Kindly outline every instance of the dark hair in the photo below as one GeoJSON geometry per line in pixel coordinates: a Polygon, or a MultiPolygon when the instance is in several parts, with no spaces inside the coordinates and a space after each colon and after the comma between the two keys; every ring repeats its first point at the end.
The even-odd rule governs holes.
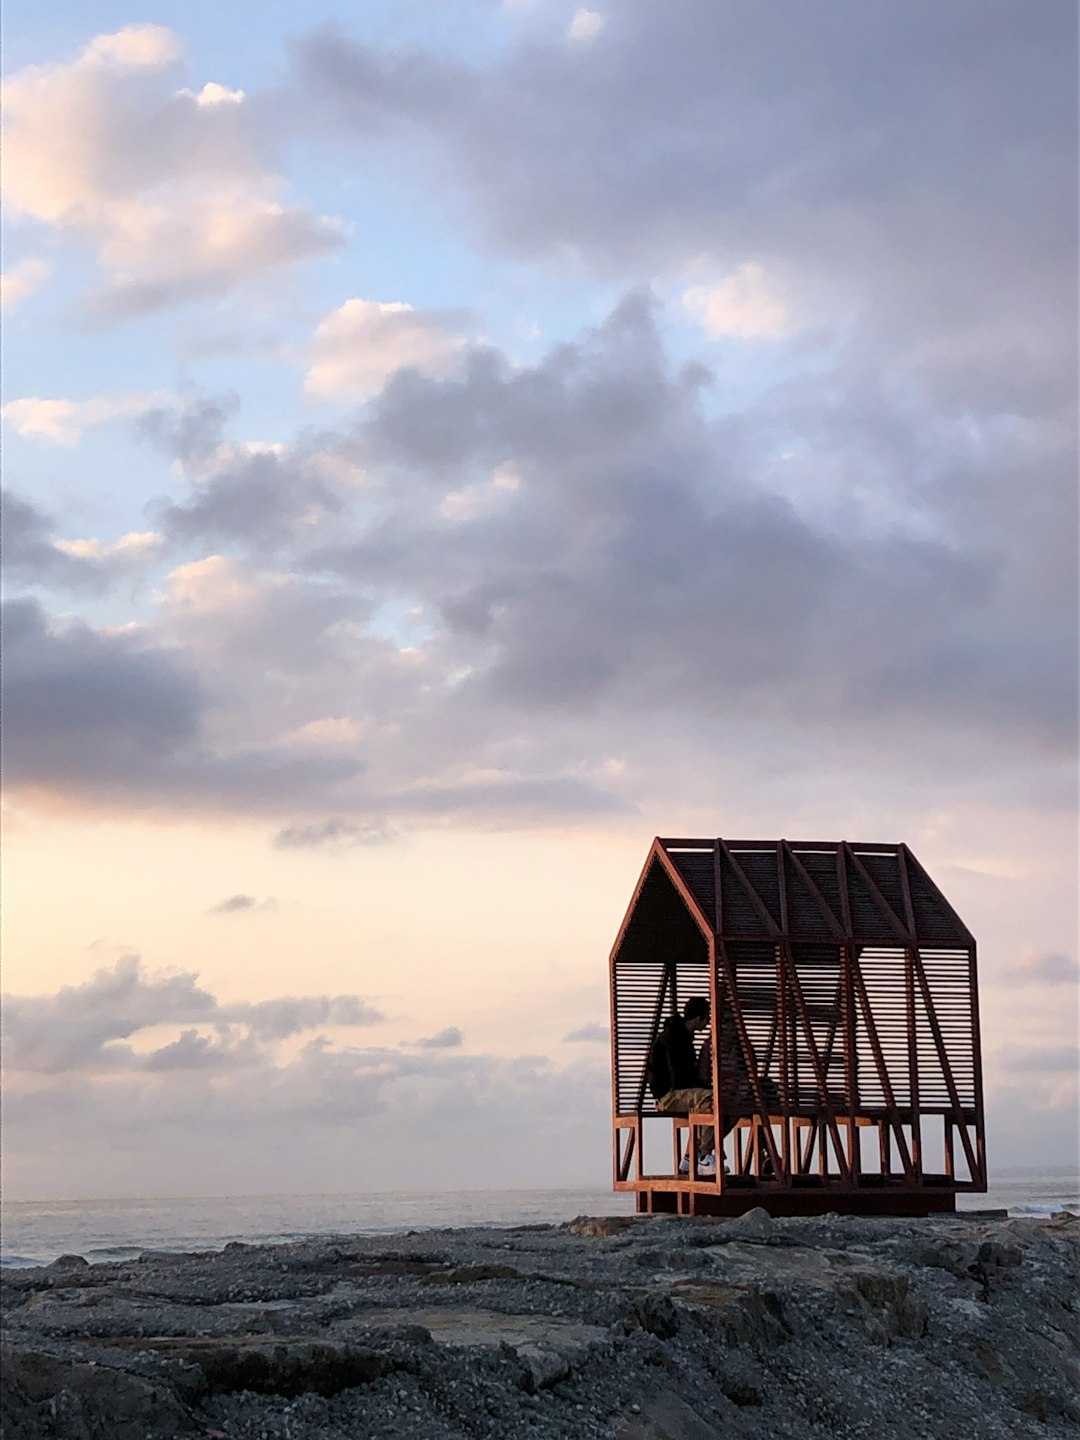
{"type": "Polygon", "coordinates": [[[708,1000],[700,996],[689,998],[685,1003],[683,1009],[683,1018],[688,1021],[700,1017],[708,1017],[710,1013],[710,1005],[708,1000]]]}

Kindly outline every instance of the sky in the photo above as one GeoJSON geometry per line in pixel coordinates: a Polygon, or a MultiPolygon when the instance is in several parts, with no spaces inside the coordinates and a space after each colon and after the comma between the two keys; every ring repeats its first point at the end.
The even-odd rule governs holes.
{"type": "Polygon", "coordinates": [[[4,1180],[9,1199],[606,1184],[610,1174],[607,956],[654,834],[907,842],[978,938],[990,1169],[1075,1165],[1077,1144],[1077,16],[1071,0],[827,0],[593,0],[404,0],[347,7],[40,2],[7,10],[4,173],[4,1180]]]}

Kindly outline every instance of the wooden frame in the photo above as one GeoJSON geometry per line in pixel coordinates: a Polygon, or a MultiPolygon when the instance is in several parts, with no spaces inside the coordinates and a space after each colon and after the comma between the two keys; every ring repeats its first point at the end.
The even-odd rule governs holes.
{"type": "Polygon", "coordinates": [[[637,1192],[639,1210],[733,1214],[759,1204],[776,1214],[839,1211],[915,1214],[954,1208],[957,1192],[987,1189],[975,940],[906,845],[659,838],[653,842],[610,956],[614,1189],[637,1192]],[[714,1113],[660,1116],[646,1088],[645,1060],[663,1019],[691,994],[707,995],[711,1006],[714,1113]],[[753,1100],[739,1111],[722,1092],[718,1036],[724,1022],[733,1029],[753,1100]],[[726,1139],[727,1174],[698,1175],[691,1127],[708,1124],[726,1139]],[[647,1136],[666,1124],[671,1171],[646,1163],[647,1136]],[[691,1175],[677,1174],[684,1145],[689,1145],[691,1175]]]}

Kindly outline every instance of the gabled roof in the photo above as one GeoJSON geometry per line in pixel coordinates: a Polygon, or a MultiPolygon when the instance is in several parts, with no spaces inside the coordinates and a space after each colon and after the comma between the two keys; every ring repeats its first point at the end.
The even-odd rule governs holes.
{"type": "Polygon", "coordinates": [[[657,838],[651,851],[645,874],[658,861],[693,904],[697,919],[722,939],[844,940],[864,945],[973,946],[973,936],[906,845],[841,842],[752,841],[657,838]]]}

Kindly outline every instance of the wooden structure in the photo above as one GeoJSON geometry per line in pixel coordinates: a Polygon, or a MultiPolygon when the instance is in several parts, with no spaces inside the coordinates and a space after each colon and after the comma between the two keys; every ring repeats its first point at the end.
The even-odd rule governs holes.
{"type": "Polygon", "coordinates": [[[735,1215],[757,1205],[776,1215],[839,1212],[918,1215],[954,1209],[956,1192],[986,1190],[986,1176],[975,940],[906,845],[661,838],[655,839],[610,957],[615,1190],[636,1192],[639,1212],[735,1215]],[[646,1083],[645,1063],[662,1021],[695,995],[710,1001],[713,1111],[681,1116],[659,1113],[646,1083]],[[734,1044],[750,1103],[724,1105],[717,1037],[734,1044]],[[715,1127],[718,1142],[716,1176],[699,1175],[692,1135],[703,1124],[715,1127]],[[693,1174],[679,1175],[684,1155],[693,1174]]]}

